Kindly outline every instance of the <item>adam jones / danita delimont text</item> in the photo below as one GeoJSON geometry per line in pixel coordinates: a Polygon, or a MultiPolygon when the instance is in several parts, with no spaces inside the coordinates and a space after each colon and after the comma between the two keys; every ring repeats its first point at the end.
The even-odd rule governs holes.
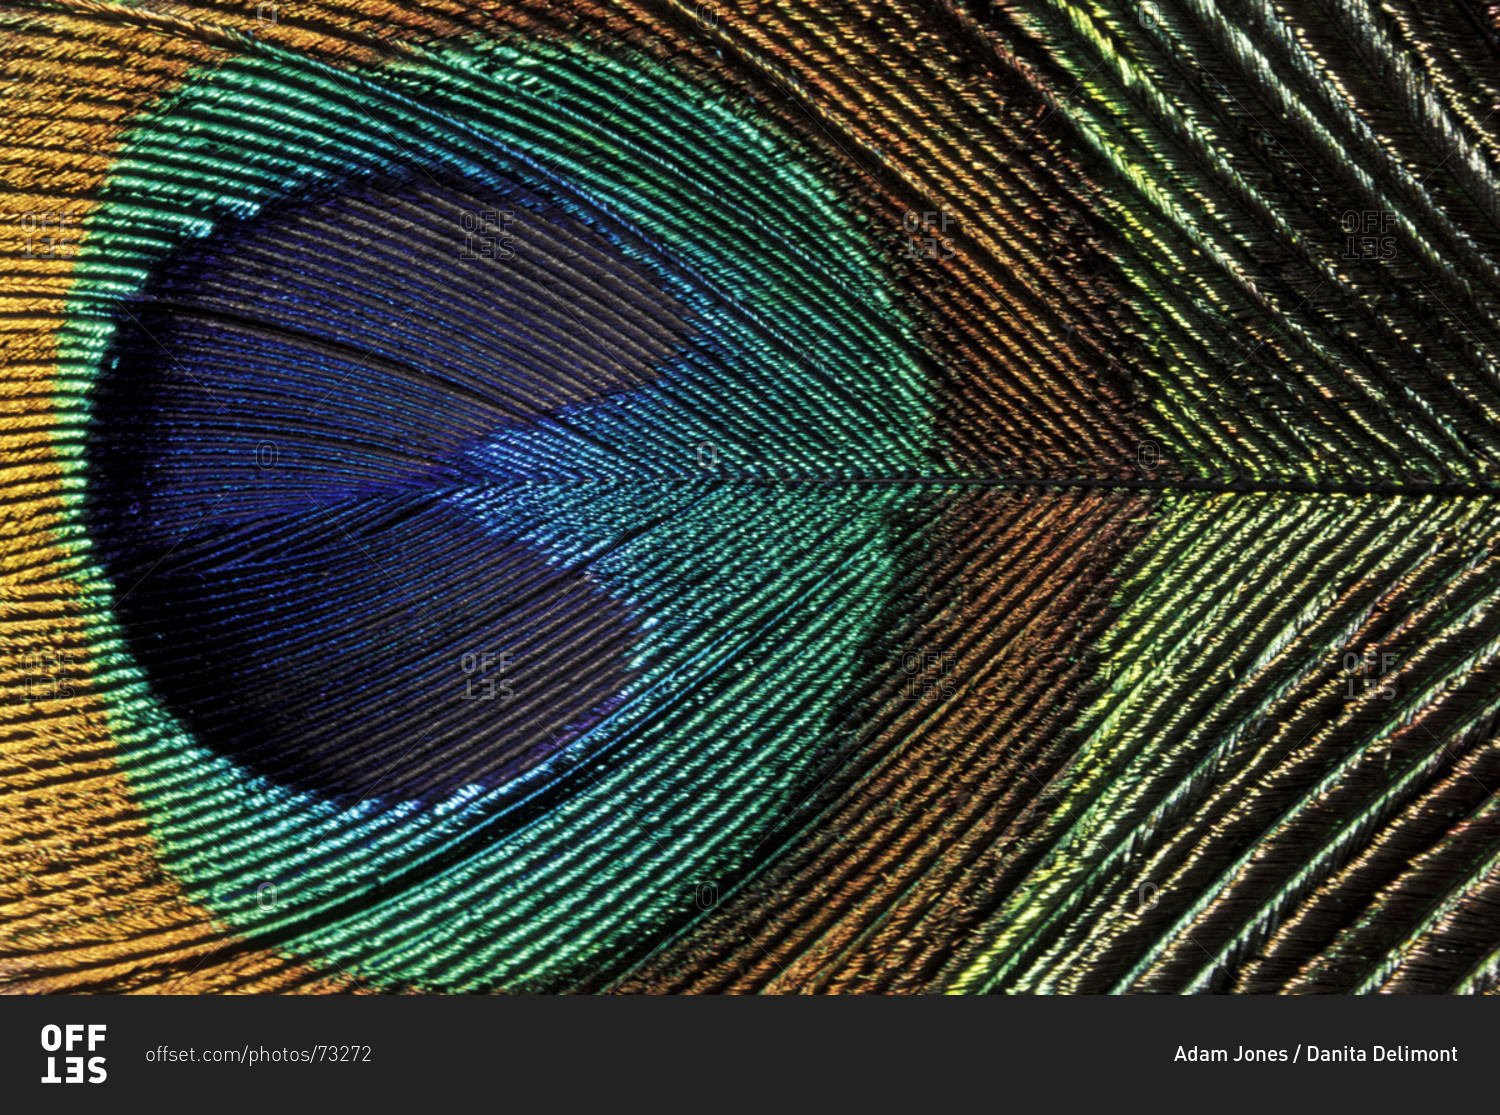
{"type": "Polygon", "coordinates": [[[1406,1046],[1385,1047],[1376,1045],[1368,1048],[1348,1046],[1324,1047],[1308,1044],[1288,1049],[1237,1047],[1232,1057],[1229,1050],[1178,1046],[1173,1060],[1181,1062],[1302,1062],[1458,1062],[1457,1046],[1438,1049],[1424,1049],[1406,1046]]]}

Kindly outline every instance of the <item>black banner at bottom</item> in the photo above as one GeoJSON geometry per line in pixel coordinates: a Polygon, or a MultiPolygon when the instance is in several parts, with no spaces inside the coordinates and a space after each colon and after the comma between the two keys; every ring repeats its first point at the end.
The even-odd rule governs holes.
{"type": "Polygon", "coordinates": [[[1500,1007],[1488,999],[1385,998],[1249,999],[1213,998],[592,998],[577,997],[245,998],[37,996],[0,999],[0,1084],[9,1110],[89,1110],[124,1099],[235,1108],[254,1099],[302,1110],[326,1103],[483,1099],[499,1103],[618,1104],[632,1098],[656,1108],[699,1109],[722,1102],[777,1105],[820,1103],[932,1107],[962,1104],[995,1111],[1019,1102],[1135,1102],[1170,1098],[1218,1107],[1242,1099],[1304,1104],[1377,1100],[1383,1105],[1433,1100],[1434,1090],[1487,1086],[1492,1078],[1500,1007]]]}

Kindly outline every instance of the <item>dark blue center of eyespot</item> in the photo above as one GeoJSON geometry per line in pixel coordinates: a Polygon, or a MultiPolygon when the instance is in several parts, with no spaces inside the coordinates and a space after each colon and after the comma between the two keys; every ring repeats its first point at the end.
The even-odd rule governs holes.
{"type": "Polygon", "coordinates": [[[151,284],[122,310],[116,346],[92,405],[89,445],[90,533],[117,590],[116,611],[156,693],[199,741],[278,783],[344,801],[370,797],[437,801],[465,785],[496,786],[546,759],[606,717],[629,680],[634,619],[582,568],[486,527],[461,497],[506,482],[476,463],[473,447],[504,445],[505,431],[565,422],[582,407],[645,383],[679,337],[677,305],[609,239],[526,190],[474,192],[417,175],[397,183],[362,183],[333,196],[282,204],[190,244],[159,267],[151,284]]]}

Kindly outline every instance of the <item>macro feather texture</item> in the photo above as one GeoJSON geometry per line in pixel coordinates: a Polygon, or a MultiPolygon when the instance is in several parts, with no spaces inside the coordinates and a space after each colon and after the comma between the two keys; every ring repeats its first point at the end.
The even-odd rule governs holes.
{"type": "Polygon", "coordinates": [[[1477,0],[1100,0],[754,0],[737,6],[657,0],[305,0],[283,3],[15,0],[0,11],[5,513],[0,525],[4,730],[0,735],[0,988],[16,992],[1491,993],[1500,983],[1500,556],[1500,8],[1477,0]]]}

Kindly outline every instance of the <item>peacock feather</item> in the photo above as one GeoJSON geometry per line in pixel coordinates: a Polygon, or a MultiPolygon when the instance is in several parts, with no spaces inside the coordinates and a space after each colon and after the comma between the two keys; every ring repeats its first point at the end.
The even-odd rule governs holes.
{"type": "Polygon", "coordinates": [[[1488,992],[1500,985],[1500,555],[1500,7],[1477,0],[942,0],[708,0],[13,1],[0,10],[3,307],[0,820],[0,988],[24,992],[1488,992]]]}

